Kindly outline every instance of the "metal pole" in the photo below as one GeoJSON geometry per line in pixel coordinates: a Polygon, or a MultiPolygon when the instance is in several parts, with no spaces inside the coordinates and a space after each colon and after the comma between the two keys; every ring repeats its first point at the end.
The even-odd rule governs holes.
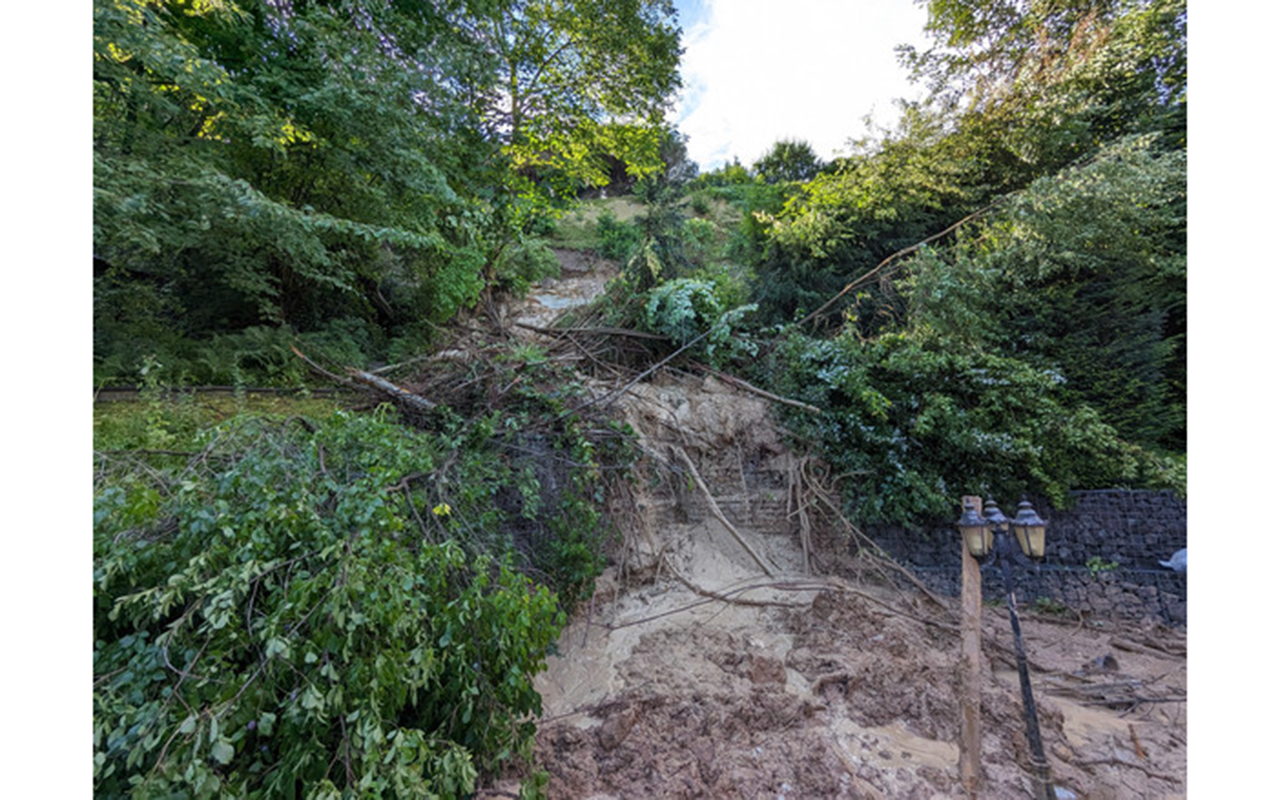
{"type": "Polygon", "coordinates": [[[997,531],[997,551],[1000,555],[1007,602],[1014,640],[1028,742],[1031,752],[1033,795],[1037,800],[1054,800],[1054,792],[1050,776],[1049,765],[1044,753],[1029,673],[1016,606],[1011,573],[1012,547],[1010,535],[1005,531],[997,531]]]}

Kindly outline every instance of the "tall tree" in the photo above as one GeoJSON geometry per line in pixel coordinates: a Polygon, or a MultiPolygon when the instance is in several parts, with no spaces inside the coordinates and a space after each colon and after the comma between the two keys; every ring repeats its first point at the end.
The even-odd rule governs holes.
{"type": "Polygon", "coordinates": [[[784,139],[775,143],[765,155],[755,162],[752,171],[769,183],[776,183],[782,181],[808,181],[816,177],[822,169],[824,165],[807,141],[784,139]]]}
{"type": "Polygon", "coordinates": [[[648,130],[677,82],[678,37],[668,2],[541,2],[472,0],[426,3],[393,0],[94,0],[96,355],[119,372],[175,333],[188,338],[264,324],[316,330],[348,316],[390,329],[418,318],[443,319],[477,299],[506,249],[549,202],[569,197],[568,187],[593,179],[587,142],[612,144],[643,169],[642,144],[658,136],[648,130]]]}
{"type": "Polygon", "coordinates": [[[1187,53],[1185,0],[928,0],[928,31],[934,44],[925,50],[903,46],[899,56],[931,91],[933,102],[955,117],[956,124],[977,139],[987,139],[1004,153],[994,166],[1027,179],[1088,156],[1104,144],[1121,136],[1161,129],[1169,140],[1165,146],[1185,148],[1187,53]]]}
{"type": "MultiPolygon", "coordinates": [[[[95,250],[121,276],[147,274],[167,286],[174,298],[188,298],[183,318],[191,331],[261,322],[304,326],[352,304],[368,303],[367,286],[381,280],[379,250],[388,248],[397,267],[420,280],[466,258],[468,234],[447,220],[464,215],[466,188],[483,174],[462,155],[484,141],[445,126],[467,110],[428,79],[437,66],[414,58],[383,30],[392,23],[402,38],[446,51],[459,49],[440,19],[424,11],[388,20],[380,2],[334,5],[98,0],[95,24],[95,250]]],[[[447,315],[469,294],[465,273],[435,283],[447,299],[437,311],[447,315]]]]}
{"type": "Polygon", "coordinates": [[[609,177],[605,154],[619,157],[642,173],[658,168],[662,119],[679,84],[680,34],[671,0],[509,0],[495,4],[487,15],[474,21],[471,32],[499,62],[497,79],[480,98],[490,131],[502,142],[517,171],[592,186],[606,185],[609,177]]]}

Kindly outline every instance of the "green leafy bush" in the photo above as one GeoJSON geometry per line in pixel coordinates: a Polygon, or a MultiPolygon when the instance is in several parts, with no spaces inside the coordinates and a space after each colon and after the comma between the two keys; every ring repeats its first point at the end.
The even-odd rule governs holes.
{"type": "MultiPolygon", "coordinates": [[[[111,355],[95,365],[95,382],[102,384],[160,384],[173,387],[203,385],[302,387],[313,376],[308,366],[292,352],[292,347],[298,346],[311,358],[330,365],[363,366],[384,356],[387,351],[387,337],[376,324],[357,317],[339,317],[327,321],[317,330],[300,334],[289,326],[250,326],[231,333],[219,333],[197,339],[163,334],[121,347],[112,347],[111,355]]],[[[413,343],[422,345],[419,337],[413,343]]]]}
{"type": "Polygon", "coordinates": [[[1091,556],[1086,562],[1085,566],[1088,568],[1091,577],[1095,577],[1101,572],[1113,571],[1119,567],[1119,563],[1115,561],[1105,561],[1099,556],[1091,556]]]}
{"type": "Polygon", "coordinates": [[[621,221],[609,210],[604,210],[597,219],[599,251],[603,257],[622,263],[628,261],[637,249],[642,239],[642,232],[633,222],[621,221]]]}
{"type": "Polygon", "coordinates": [[[783,139],[775,142],[768,152],[753,164],[753,172],[766,182],[772,184],[785,181],[800,182],[811,180],[818,175],[825,165],[807,141],[783,139]]]}
{"type": "MultiPolygon", "coordinates": [[[[456,539],[431,536],[416,505],[425,501],[414,482],[436,470],[443,448],[433,438],[375,418],[339,414],[319,424],[240,421],[208,432],[200,459],[167,468],[162,460],[147,471],[105,471],[94,506],[94,792],[102,796],[379,796],[462,797],[473,791],[477,774],[528,753],[540,699],[531,682],[564,621],[552,592],[516,572],[509,556],[469,555],[456,539]]],[[[451,519],[467,512],[438,507],[428,517],[451,519]]]]}
{"type": "Polygon", "coordinates": [[[529,290],[531,286],[546,278],[560,276],[560,263],[553,251],[542,242],[537,240],[525,240],[507,249],[498,260],[495,269],[495,278],[498,287],[519,297],[523,297],[529,290]]]}
{"type": "MultiPolygon", "coordinates": [[[[259,382],[263,385],[302,385],[309,374],[309,367],[290,350],[299,343],[293,330],[287,327],[252,326],[233,333],[216,335],[206,344],[200,347],[197,378],[208,383],[241,386],[259,382]]],[[[338,352],[349,356],[354,355],[353,348],[338,348],[338,352]]],[[[313,357],[320,354],[313,348],[307,348],[313,357]]],[[[329,342],[336,343],[337,337],[329,336],[329,342]]],[[[317,337],[312,344],[320,344],[323,340],[317,337]]]]}
{"type": "Polygon", "coordinates": [[[714,281],[704,279],[678,278],[660,284],[648,293],[644,310],[646,330],[666,336],[683,346],[701,337],[695,351],[714,365],[720,365],[731,359],[756,354],[756,345],[739,330],[744,317],[755,309],[754,304],[729,308],[714,281]]]}
{"type": "Polygon", "coordinates": [[[724,236],[718,226],[712,221],[695,217],[684,220],[681,232],[684,244],[685,252],[691,262],[696,265],[710,265],[719,258],[724,236]]]}
{"type": "Polygon", "coordinates": [[[787,424],[799,437],[819,442],[838,474],[846,476],[842,488],[856,518],[868,522],[888,521],[908,524],[953,513],[957,498],[967,494],[1014,497],[1026,492],[1044,495],[1061,508],[1069,490],[1134,485],[1167,485],[1167,467],[1161,459],[1122,440],[1093,408],[1068,400],[1059,373],[929,334],[886,334],[867,341],[848,329],[832,340],[815,340],[795,334],[784,342],[770,380],[778,391],[825,409],[821,416],[794,414],[787,424]]]}

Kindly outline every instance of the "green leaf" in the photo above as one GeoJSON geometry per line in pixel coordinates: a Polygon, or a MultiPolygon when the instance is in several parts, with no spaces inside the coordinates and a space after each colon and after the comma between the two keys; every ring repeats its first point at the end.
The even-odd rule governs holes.
{"type": "Polygon", "coordinates": [[[219,739],[214,745],[211,752],[213,758],[223,765],[229,764],[234,756],[235,752],[234,748],[229,742],[224,739],[219,739]]]}
{"type": "Polygon", "coordinates": [[[289,658],[290,648],[289,644],[287,640],[279,637],[273,637],[267,642],[266,653],[267,658],[273,658],[277,656],[287,659],[289,658]]]}

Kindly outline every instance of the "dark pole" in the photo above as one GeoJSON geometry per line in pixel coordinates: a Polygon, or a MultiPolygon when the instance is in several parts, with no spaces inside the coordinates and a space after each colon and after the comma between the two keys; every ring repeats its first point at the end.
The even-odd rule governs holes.
{"type": "MultiPolygon", "coordinates": [[[[976,800],[981,783],[981,695],[982,677],[981,644],[982,580],[980,561],[974,556],[970,540],[962,531],[960,624],[961,638],[961,660],[959,686],[960,725],[959,736],[959,769],[962,783],[969,798],[976,800]]],[[[971,518],[964,518],[970,525],[979,521],[976,510],[982,506],[981,497],[965,497],[962,501],[963,511],[967,511],[971,518]]]]}
{"type": "Polygon", "coordinates": [[[1014,640],[1028,743],[1031,751],[1033,795],[1037,800],[1053,800],[1054,793],[1050,777],[1049,765],[1044,753],[1036,710],[1014,594],[1011,567],[1014,559],[1012,537],[1002,525],[995,530],[995,549],[1002,568],[1006,597],[1014,640]]]}
{"type": "MultiPolygon", "coordinates": [[[[965,511],[957,522],[967,553],[977,558],[986,557],[982,567],[998,564],[1001,568],[1014,641],[1028,745],[1031,751],[1032,795],[1037,800],[1056,800],[1049,765],[1044,753],[1016,604],[1012,576],[1013,561],[1030,566],[1044,556],[1044,538],[1046,524],[1036,513],[1025,496],[1013,524],[1016,529],[1021,552],[1014,547],[1010,521],[989,498],[981,518],[966,497],[965,511]]],[[[962,728],[962,746],[965,738],[962,728]]]]}

